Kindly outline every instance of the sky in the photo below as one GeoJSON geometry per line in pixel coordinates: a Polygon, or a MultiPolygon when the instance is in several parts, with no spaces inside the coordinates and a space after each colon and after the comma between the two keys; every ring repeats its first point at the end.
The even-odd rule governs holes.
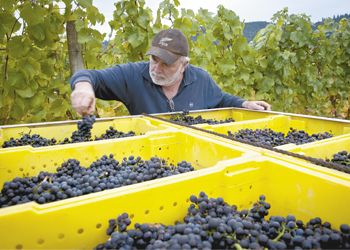
{"type": "MultiPolygon", "coordinates": [[[[332,17],[334,15],[350,13],[350,0],[189,0],[180,0],[180,8],[192,9],[192,10],[196,11],[200,8],[207,9],[211,12],[216,13],[218,5],[222,4],[225,8],[233,10],[239,17],[241,21],[249,22],[254,21],[270,21],[271,17],[278,11],[283,9],[283,8],[288,6],[289,14],[299,14],[303,13],[310,16],[312,22],[320,21],[324,17],[332,17]]],[[[96,26],[103,32],[108,33],[110,30],[108,23],[113,18],[114,4],[117,1],[111,0],[93,0],[94,5],[104,14],[106,19],[105,24],[101,26],[96,26]]],[[[145,0],[146,6],[151,8],[154,14],[158,8],[159,4],[163,0],[145,0]]]]}

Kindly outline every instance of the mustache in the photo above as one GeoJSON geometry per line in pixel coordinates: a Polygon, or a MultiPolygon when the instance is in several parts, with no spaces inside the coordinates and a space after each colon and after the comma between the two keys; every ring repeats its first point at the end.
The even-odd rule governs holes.
{"type": "Polygon", "coordinates": [[[152,72],[150,72],[151,74],[151,76],[158,78],[164,79],[167,78],[163,75],[152,72]]]}

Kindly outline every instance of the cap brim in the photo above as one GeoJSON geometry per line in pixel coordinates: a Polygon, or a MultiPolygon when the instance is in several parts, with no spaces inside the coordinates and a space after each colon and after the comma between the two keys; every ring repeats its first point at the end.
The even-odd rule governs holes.
{"type": "Polygon", "coordinates": [[[152,46],[147,52],[146,55],[151,55],[159,57],[159,58],[167,64],[169,65],[174,63],[181,55],[178,55],[161,48],[152,46]]]}

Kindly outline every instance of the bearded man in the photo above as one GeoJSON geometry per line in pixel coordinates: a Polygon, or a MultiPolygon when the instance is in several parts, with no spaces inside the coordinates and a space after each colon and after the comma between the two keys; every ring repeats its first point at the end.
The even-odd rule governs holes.
{"type": "Polygon", "coordinates": [[[145,62],[128,63],[101,70],[81,70],[74,74],[71,79],[71,87],[73,91],[71,95],[72,106],[80,115],[93,114],[95,110],[96,97],[105,100],[116,100],[122,102],[126,107],[131,115],[135,115],[145,113],[159,113],[189,110],[195,110],[225,107],[237,107],[258,110],[271,110],[271,106],[267,103],[263,101],[248,101],[236,96],[231,95],[223,92],[205,70],[194,66],[189,63],[189,47],[187,39],[181,31],[177,29],[161,30],[153,39],[151,47],[148,51],[149,61],[145,62]]]}

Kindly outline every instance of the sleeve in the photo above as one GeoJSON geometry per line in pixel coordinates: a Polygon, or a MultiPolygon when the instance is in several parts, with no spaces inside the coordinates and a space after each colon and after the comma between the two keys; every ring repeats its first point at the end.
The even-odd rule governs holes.
{"type": "Polygon", "coordinates": [[[233,107],[237,107],[241,108],[242,104],[245,100],[237,96],[236,96],[223,92],[215,82],[208,74],[208,79],[209,85],[208,83],[207,97],[209,108],[233,107]]]}
{"type": "Polygon", "coordinates": [[[77,72],[71,77],[70,82],[72,90],[78,82],[87,81],[92,85],[95,92],[96,97],[101,99],[108,100],[115,100],[123,102],[126,106],[128,103],[128,91],[127,82],[124,71],[127,70],[126,65],[118,65],[113,67],[101,70],[81,70],[77,72]]]}

